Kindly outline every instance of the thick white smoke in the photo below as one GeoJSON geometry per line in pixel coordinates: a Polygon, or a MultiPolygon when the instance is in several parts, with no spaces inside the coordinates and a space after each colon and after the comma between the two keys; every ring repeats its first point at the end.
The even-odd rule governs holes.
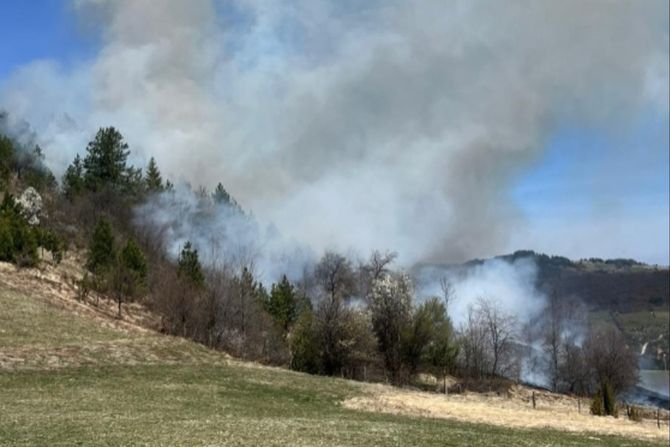
{"type": "Polygon", "coordinates": [[[443,266],[423,267],[417,270],[417,294],[422,297],[443,296],[444,292],[442,288],[443,279],[450,285],[449,312],[455,326],[459,327],[466,322],[468,309],[476,307],[480,300],[487,300],[496,305],[504,314],[513,315],[517,318],[520,325],[528,323],[539,315],[546,304],[546,295],[537,288],[537,267],[532,258],[522,258],[512,261],[490,259],[475,265],[447,268],[443,266]]]}
{"type": "Polygon", "coordinates": [[[181,185],[174,190],[157,194],[149,198],[146,203],[136,209],[135,223],[141,227],[148,228],[151,233],[159,235],[165,243],[165,249],[172,258],[176,260],[186,242],[191,242],[199,251],[199,258],[206,266],[221,269],[230,269],[238,273],[244,267],[253,269],[255,276],[268,285],[279,280],[285,275],[292,281],[300,280],[304,274],[316,261],[316,256],[309,247],[301,245],[299,241],[290,240],[282,236],[273,225],[264,226],[235,206],[225,202],[220,202],[196,194],[186,185],[181,185]]]}
{"type": "Polygon", "coordinates": [[[327,248],[365,252],[375,248],[398,250],[403,264],[430,259],[457,259],[488,255],[504,246],[510,227],[522,220],[509,197],[510,182],[539,155],[544,144],[563,123],[573,121],[602,128],[620,128],[645,107],[658,107],[667,114],[668,1],[424,1],[345,2],[318,0],[277,1],[77,0],[72,4],[88,29],[100,29],[103,46],[93,60],[67,67],[41,60],[19,69],[1,88],[0,103],[11,113],[28,120],[42,138],[51,167],[59,173],[101,125],[119,126],[142,164],[153,154],[171,179],[210,186],[221,180],[233,195],[262,222],[274,222],[285,237],[305,242],[317,252],[327,248]]]}

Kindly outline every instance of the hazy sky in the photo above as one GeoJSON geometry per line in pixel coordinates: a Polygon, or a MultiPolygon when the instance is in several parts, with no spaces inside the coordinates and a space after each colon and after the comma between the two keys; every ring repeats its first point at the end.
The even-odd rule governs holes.
{"type": "Polygon", "coordinates": [[[460,260],[527,248],[572,257],[632,257],[653,263],[669,264],[668,7],[667,0],[558,2],[446,2],[262,1],[178,1],[35,0],[0,2],[0,108],[29,123],[40,135],[50,166],[59,173],[101,125],[117,125],[142,163],[152,154],[171,177],[211,187],[220,179],[242,204],[292,238],[297,238],[319,249],[392,248],[409,262],[424,260],[460,260]]]}

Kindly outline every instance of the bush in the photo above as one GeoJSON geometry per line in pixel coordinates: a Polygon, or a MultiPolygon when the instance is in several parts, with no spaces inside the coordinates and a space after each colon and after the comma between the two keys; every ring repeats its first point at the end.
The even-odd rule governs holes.
{"type": "Polygon", "coordinates": [[[34,229],[39,246],[47,250],[51,253],[52,259],[58,265],[62,260],[64,252],[66,248],[66,242],[53,231],[46,229],[34,229]]]}
{"type": "Polygon", "coordinates": [[[605,381],[601,385],[600,389],[596,392],[591,405],[591,414],[601,416],[611,416],[618,417],[618,410],[616,406],[616,399],[612,388],[609,382],[605,381]]]}
{"type": "Polygon", "coordinates": [[[639,408],[635,406],[626,406],[627,411],[627,415],[629,419],[636,422],[640,422],[642,420],[642,416],[641,412],[639,408]]]}
{"type": "Polygon", "coordinates": [[[591,404],[590,411],[592,415],[599,416],[605,416],[602,393],[599,389],[594,396],[591,404]]]}
{"type": "Polygon", "coordinates": [[[38,242],[35,232],[28,224],[26,220],[21,213],[20,206],[15,203],[14,199],[10,194],[6,194],[0,207],[0,261],[12,262],[22,267],[30,267],[36,265],[38,260],[37,250],[38,242]]]}
{"type": "Polygon", "coordinates": [[[616,406],[616,401],[612,386],[607,381],[602,384],[603,403],[605,414],[617,417],[618,417],[618,412],[616,406]]]}
{"type": "Polygon", "coordinates": [[[315,374],[321,372],[320,357],[320,345],[318,337],[318,332],[315,326],[313,313],[309,310],[305,310],[298,318],[291,334],[290,339],[291,360],[290,365],[291,369],[308,373],[315,374]]]}

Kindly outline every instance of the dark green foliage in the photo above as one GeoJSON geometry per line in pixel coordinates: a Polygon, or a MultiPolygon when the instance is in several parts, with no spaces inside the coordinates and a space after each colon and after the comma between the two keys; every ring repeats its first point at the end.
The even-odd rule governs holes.
{"type": "Polygon", "coordinates": [[[188,279],[197,286],[203,286],[205,281],[197,250],[193,248],[191,242],[187,241],[181,251],[178,261],[178,273],[180,276],[188,279]]]}
{"type": "Polygon", "coordinates": [[[51,253],[53,261],[57,264],[61,262],[66,246],[66,242],[53,231],[41,228],[36,228],[35,232],[39,246],[47,250],[51,253]]]}
{"type": "Polygon", "coordinates": [[[313,312],[310,310],[305,310],[298,318],[293,329],[290,340],[291,358],[290,367],[294,370],[315,374],[319,373],[321,370],[320,360],[321,356],[320,347],[320,336],[315,324],[313,312]]]}
{"type": "Polygon", "coordinates": [[[422,307],[425,309],[431,309],[427,312],[432,316],[431,320],[432,326],[430,339],[426,346],[423,355],[423,359],[437,377],[445,377],[455,364],[459,349],[452,336],[453,332],[450,321],[447,315],[446,308],[443,303],[436,299],[433,299],[426,302],[422,307]]]}
{"type": "Polygon", "coordinates": [[[124,247],[121,251],[108,277],[108,289],[116,299],[118,306],[118,316],[121,317],[121,306],[124,301],[132,300],[142,294],[146,289],[147,265],[146,260],[138,244],[134,240],[129,239],[124,247]]]}
{"type": "Polygon", "coordinates": [[[84,166],[78,153],[72,163],[68,167],[62,179],[62,188],[63,192],[68,199],[71,200],[82,192],[84,188],[84,166]]]}
{"type": "Polygon", "coordinates": [[[163,180],[154,157],[151,157],[146,171],[145,184],[147,191],[152,192],[159,192],[164,190],[163,180]]]}
{"type": "Polygon", "coordinates": [[[113,127],[107,127],[99,130],[93,140],[88,143],[86,156],[83,161],[84,171],[84,183],[87,189],[95,191],[108,187],[114,189],[123,189],[131,180],[134,174],[126,164],[129,153],[128,146],[125,142],[122,135],[113,127]]]}
{"type": "Polygon", "coordinates": [[[25,219],[21,214],[20,206],[16,204],[11,194],[6,194],[0,207],[0,260],[14,263],[20,266],[30,267],[36,265],[38,260],[37,250],[38,246],[37,238],[34,230],[30,227],[25,219]]]}
{"type": "Polygon", "coordinates": [[[452,330],[450,321],[447,314],[445,305],[437,298],[431,298],[423,303],[414,311],[411,323],[403,338],[403,347],[404,361],[408,368],[410,375],[415,373],[420,367],[425,366],[439,376],[443,376],[453,366],[458,350],[451,337],[452,330]]]}
{"type": "Polygon", "coordinates": [[[113,266],[116,259],[115,250],[115,245],[113,231],[111,225],[108,220],[101,218],[98,222],[95,228],[89,243],[89,248],[87,264],[87,268],[92,272],[98,274],[102,273],[113,266]]]}
{"type": "Polygon", "coordinates": [[[124,265],[123,266],[135,275],[136,281],[140,284],[144,284],[147,277],[147,263],[144,255],[140,247],[133,239],[129,239],[121,252],[120,262],[124,265]]]}
{"type": "Polygon", "coordinates": [[[286,333],[291,325],[295,322],[299,314],[299,300],[297,294],[292,285],[284,274],[280,282],[272,285],[271,291],[265,303],[266,310],[282,330],[286,333]]]}
{"type": "Polygon", "coordinates": [[[0,135],[0,188],[5,188],[8,184],[11,172],[15,163],[15,150],[12,141],[4,135],[0,135]]]}

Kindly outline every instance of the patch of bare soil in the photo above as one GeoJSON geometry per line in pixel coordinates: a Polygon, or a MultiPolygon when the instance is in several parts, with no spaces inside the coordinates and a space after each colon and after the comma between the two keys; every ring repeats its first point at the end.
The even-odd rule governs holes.
{"type": "Polygon", "coordinates": [[[398,389],[383,385],[367,385],[365,394],[345,400],[343,404],[346,408],[368,411],[438,418],[452,419],[461,421],[496,425],[505,427],[534,429],[545,428],[598,435],[615,435],[655,441],[669,441],[668,413],[662,414],[661,428],[657,427],[656,420],[645,419],[640,422],[629,421],[624,415],[618,418],[593,416],[589,414],[588,401],[582,398],[580,410],[576,398],[545,392],[535,392],[536,408],[532,407],[532,390],[522,386],[513,386],[508,395],[470,393],[446,395],[398,389]]]}

